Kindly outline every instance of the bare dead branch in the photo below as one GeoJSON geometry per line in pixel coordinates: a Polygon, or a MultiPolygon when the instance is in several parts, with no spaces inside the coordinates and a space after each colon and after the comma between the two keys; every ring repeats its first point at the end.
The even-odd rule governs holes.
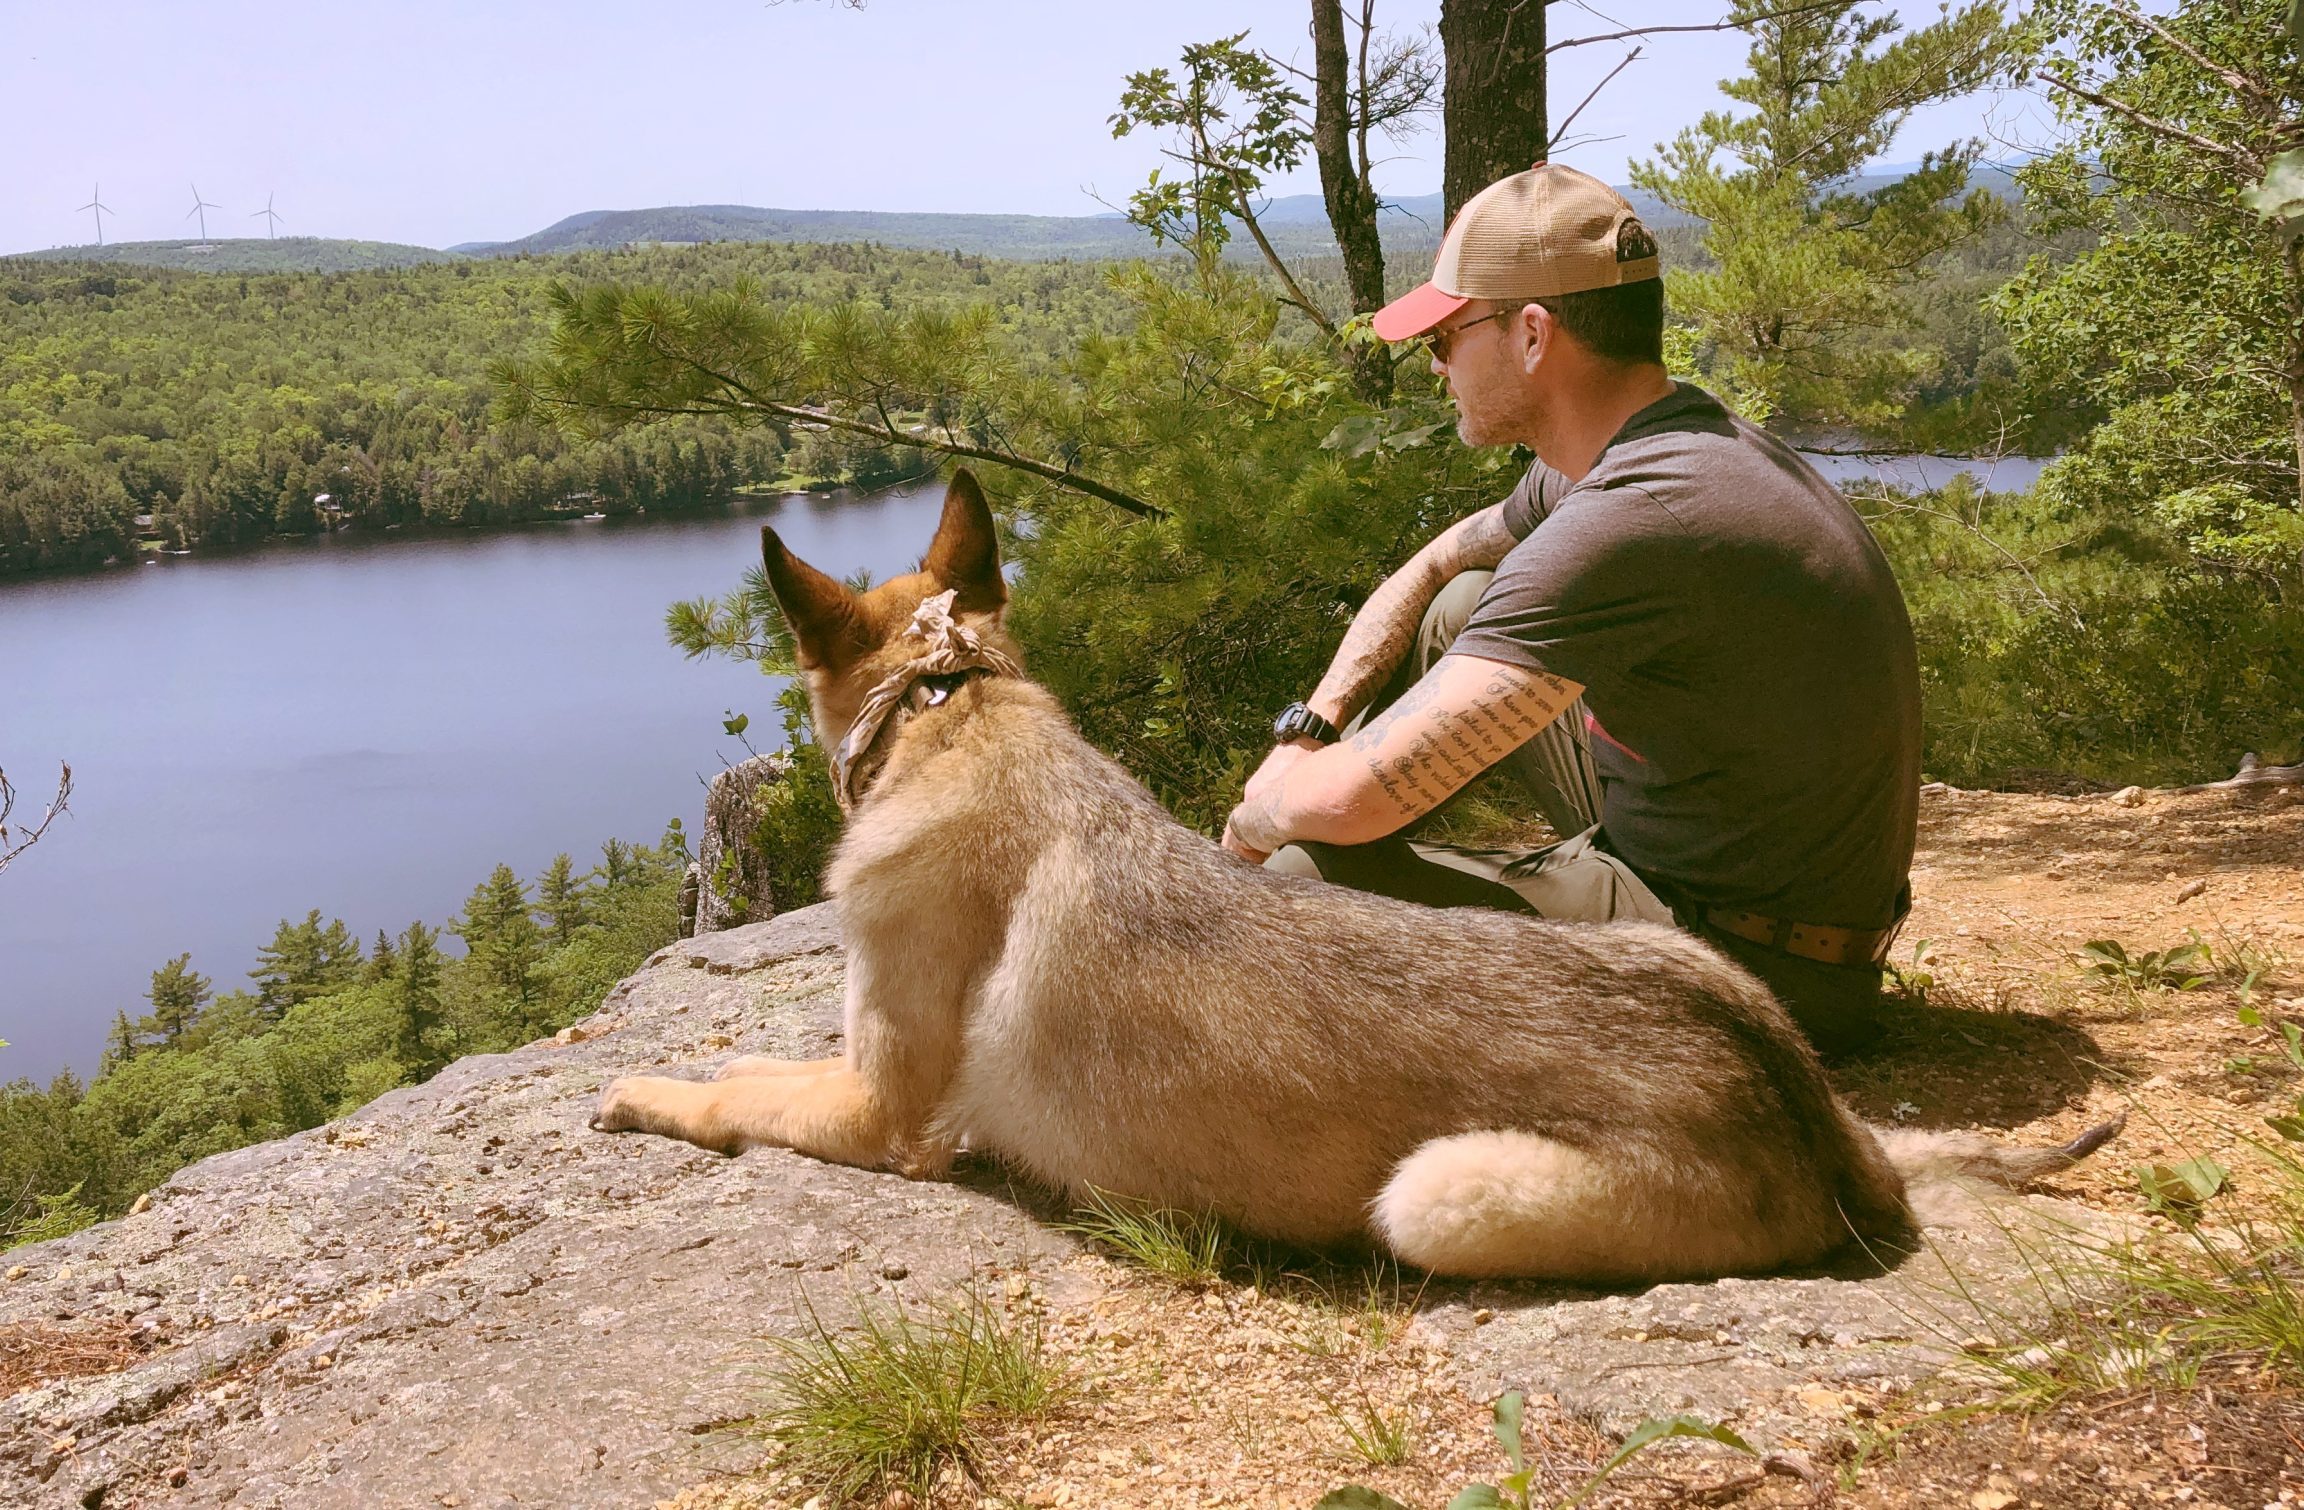
{"type": "Polygon", "coordinates": [[[1547,45],[1545,55],[1584,45],[1658,35],[1680,33],[1704,33],[1746,28],[1770,21],[1786,19],[1807,13],[1846,5],[1849,0],[1812,0],[1808,3],[1738,20],[1725,20],[1715,23],[1668,25],[1633,28],[1612,33],[1573,38],[1547,45]]]}
{"type": "MultiPolygon", "coordinates": [[[[876,425],[829,410],[771,400],[759,394],[735,374],[718,369],[665,340],[661,326],[650,325],[647,340],[656,351],[725,389],[739,401],[686,412],[754,412],[815,424],[892,444],[1002,465],[1034,475],[1066,489],[1109,502],[1141,517],[1165,518],[1168,511],[1094,479],[1074,472],[1068,467],[1016,452],[980,447],[961,441],[948,431],[940,438],[901,429],[880,409],[883,423],[876,425]]],[[[584,408],[579,402],[538,395],[539,400],[570,409],[584,408]]],[[[640,412],[643,406],[623,405],[624,411],[640,412]]],[[[683,412],[669,408],[652,412],[683,412]]]]}
{"type": "Polygon", "coordinates": [[[0,769],[0,871],[4,871],[12,861],[39,841],[56,818],[66,812],[73,789],[73,775],[69,763],[60,763],[60,776],[55,796],[51,799],[38,823],[28,828],[20,826],[11,832],[7,822],[14,809],[17,795],[16,790],[0,769]]]}
{"type": "Polygon", "coordinates": [[[1574,121],[1613,80],[1642,55],[1645,47],[1635,47],[1606,75],[1602,78],[1584,98],[1558,125],[1547,144],[1547,156],[1559,148],[1574,121]]]}

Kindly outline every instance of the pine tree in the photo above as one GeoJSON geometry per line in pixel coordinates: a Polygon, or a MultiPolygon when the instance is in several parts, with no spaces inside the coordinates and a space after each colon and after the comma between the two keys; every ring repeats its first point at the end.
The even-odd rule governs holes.
{"type": "Polygon", "coordinates": [[[499,864],[468,898],[462,913],[449,925],[467,945],[468,956],[500,998],[500,1003],[524,1027],[533,1023],[538,991],[536,968],[543,953],[543,934],[531,913],[527,890],[508,865],[499,864]]]}
{"type": "Polygon", "coordinates": [[[398,969],[398,961],[390,936],[380,928],[371,951],[364,979],[371,983],[387,981],[393,978],[398,969]]]}
{"type": "Polygon", "coordinates": [[[1443,179],[1444,219],[1451,219],[1464,203],[1497,179],[1525,170],[1548,156],[1546,7],[1505,0],[1442,0],[1439,20],[1446,79],[1443,109],[1443,179]]]}
{"type": "Polygon", "coordinates": [[[439,992],[444,958],[438,950],[439,931],[413,921],[399,939],[396,954],[398,965],[392,994],[399,1012],[397,1058],[416,1080],[429,1077],[443,1062],[433,1036],[442,1021],[439,992]]]}
{"type": "Polygon", "coordinates": [[[1748,109],[1710,112],[1663,148],[1659,160],[1634,164],[1632,181],[1706,224],[1704,245],[1715,267],[1668,273],[1670,307],[1695,326],[1698,366],[1754,419],[1774,410],[1810,422],[1879,427],[1900,415],[1908,392],[1933,368],[1939,353],[1888,334],[1914,323],[1901,295],[1940,253],[1985,229],[2002,213],[1999,200],[1964,190],[1983,143],[1972,139],[1923,156],[1920,169],[1868,190],[1852,182],[1918,106],[1971,92],[1990,80],[2015,51],[1997,0],[1975,0],[1906,35],[1893,14],[1866,14],[1855,3],[1787,12],[1765,0],[1740,0],[1738,15],[1752,17],[1746,76],[1722,82],[1722,92],[1748,109]]]}
{"type": "Polygon", "coordinates": [[[340,918],[322,926],[320,912],[314,908],[300,924],[282,919],[271,942],[259,949],[257,968],[248,973],[258,984],[258,1002],[266,1016],[276,1019],[294,1006],[359,979],[361,962],[360,948],[340,918]]]}
{"type": "Polygon", "coordinates": [[[563,853],[556,855],[538,883],[536,912],[554,946],[567,943],[588,918],[588,903],[583,880],[574,874],[571,856],[563,853]]]}
{"type": "Polygon", "coordinates": [[[99,1078],[133,1059],[140,1045],[139,1034],[124,1010],[117,1010],[100,1063],[99,1078]]]}
{"type": "Polygon", "coordinates": [[[210,999],[211,980],[189,969],[189,953],[176,957],[152,975],[148,996],[154,1011],[137,1026],[144,1031],[157,1034],[170,1044],[175,1043],[196,1019],[202,1006],[210,999]]]}

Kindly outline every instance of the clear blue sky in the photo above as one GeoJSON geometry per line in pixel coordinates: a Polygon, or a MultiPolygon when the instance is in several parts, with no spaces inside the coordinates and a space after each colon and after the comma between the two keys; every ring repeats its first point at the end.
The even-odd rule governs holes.
{"type": "MultiPolygon", "coordinates": [[[[1105,126],[1126,71],[1172,61],[1181,45],[1247,29],[1257,44],[1308,60],[1306,0],[1001,0],[874,0],[860,13],[819,0],[692,0],[676,5],[520,0],[221,0],[133,4],[115,0],[0,0],[0,252],[91,241],[91,216],[74,211],[102,181],[108,241],[190,237],[193,182],[208,201],[211,236],[262,234],[256,212],[274,192],[283,232],[443,245],[524,235],[577,210],[714,202],[797,208],[1095,213],[1090,189],[1118,202],[1157,160],[1151,140],[1112,141],[1105,126]]],[[[1714,82],[1738,69],[1740,36],[1659,37],[1577,125],[1608,138],[1562,155],[1617,183],[1627,163],[1719,101],[1714,82]]],[[[1595,11],[1635,25],[1718,18],[1720,0],[1562,0],[1550,9],[1554,38],[1617,29],[1595,11]]],[[[1555,58],[1555,118],[1622,57],[1622,46],[1589,46],[1555,58]]],[[[1396,144],[1381,183],[1394,194],[1438,188],[1435,132],[1396,144]]],[[[1986,105],[1948,106],[1915,123],[1893,155],[1907,157],[1981,125],[1986,105]]],[[[1404,28],[1436,19],[1438,0],[1385,0],[1379,19],[1404,28]]],[[[1899,6],[1914,21],[1937,10],[1922,0],[1899,6]]],[[[1317,190],[1308,170],[1280,190],[1317,190]]]]}

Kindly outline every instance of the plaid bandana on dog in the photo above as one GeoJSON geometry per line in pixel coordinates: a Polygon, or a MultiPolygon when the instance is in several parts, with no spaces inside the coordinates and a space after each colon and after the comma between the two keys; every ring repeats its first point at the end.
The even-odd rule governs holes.
{"type": "Polygon", "coordinates": [[[926,599],[916,610],[904,638],[923,640],[929,648],[879,683],[865,699],[851,727],[829,759],[834,792],[844,813],[853,810],[863,795],[864,759],[878,740],[893,712],[910,700],[912,714],[942,703],[953,689],[950,685],[922,686],[930,680],[977,672],[1022,677],[1022,668],[1003,652],[983,644],[977,633],[959,624],[952,614],[956,588],[926,599]]]}

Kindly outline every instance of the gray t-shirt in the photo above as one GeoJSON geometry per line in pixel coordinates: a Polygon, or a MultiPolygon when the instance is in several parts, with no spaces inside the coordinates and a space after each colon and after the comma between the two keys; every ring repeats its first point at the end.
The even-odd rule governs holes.
{"type": "Polygon", "coordinates": [[[1554,673],[1586,686],[1592,751],[1603,783],[1603,834],[1622,859],[1691,899],[1810,923],[1874,929],[1893,921],[1915,847],[1921,704],[1915,646],[1902,595],[1870,531],[1846,501],[1790,448],[1738,418],[1702,389],[1681,383],[1674,393],[1632,416],[1580,483],[1538,462],[1503,505],[1519,544],[1506,557],[1452,651],[1554,673]]]}

